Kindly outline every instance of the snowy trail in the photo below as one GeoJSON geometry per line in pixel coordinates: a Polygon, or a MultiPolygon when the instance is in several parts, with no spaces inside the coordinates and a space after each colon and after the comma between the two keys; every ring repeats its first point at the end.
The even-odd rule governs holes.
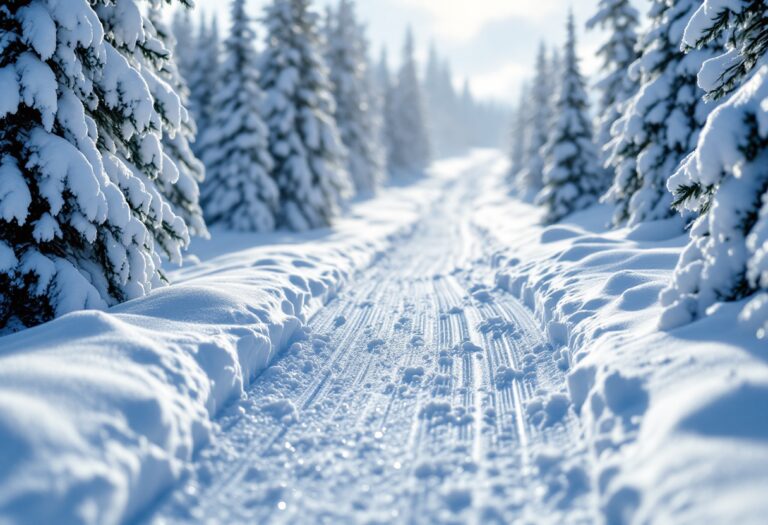
{"type": "Polygon", "coordinates": [[[214,445],[202,454],[184,486],[177,489],[147,521],[161,523],[510,523],[518,520],[557,523],[594,523],[597,511],[588,452],[582,438],[581,426],[566,402],[564,363],[549,345],[528,311],[512,296],[492,288],[491,243],[471,222],[477,191],[476,176],[489,169],[487,161],[476,164],[449,186],[436,209],[407,239],[358,276],[309,322],[312,329],[255,382],[245,399],[223,416],[214,445]]]}

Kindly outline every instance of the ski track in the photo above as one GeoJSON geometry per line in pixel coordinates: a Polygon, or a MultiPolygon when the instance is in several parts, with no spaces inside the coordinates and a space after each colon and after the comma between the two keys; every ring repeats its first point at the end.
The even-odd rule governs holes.
{"type": "Polygon", "coordinates": [[[479,164],[448,186],[445,198],[413,234],[359,275],[309,322],[311,330],[255,381],[247,396],[222,417],[214,444],[200,455],[184,483],[165,499],[147,521],[155,523],[342,524],[351,523],[593,523],[598,520],[588,451],[583,441],[581,423],[573,413],[546,409],[550,396],[564,393],[565,374],[532,315],[513,297],[492,288],[491,244],[471,222],[476,176],[490,166],[479,164]]]}

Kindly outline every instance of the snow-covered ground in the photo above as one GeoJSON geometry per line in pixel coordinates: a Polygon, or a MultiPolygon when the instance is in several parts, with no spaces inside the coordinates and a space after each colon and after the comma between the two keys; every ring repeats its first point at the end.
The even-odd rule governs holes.
{"type": "Polygon", "coordinates": [[[599,206],[547,229],[538,225],[541,211],[507,197],[501,181],[507,165],[500,154],[487,151],[437,165],[431,178],[408,187],[388,189],[377,199],[353,206],[334,229],[305,234],[240,235],[217,233],[216,240],[196,245],[187,267],[172,273],[174,285],[107,312],[83,312],[0,340],[0,523],[504,523],[764,523],[768,505],[768,373],[765,349],[737,319],[741,305],[724,305],[710,318],[667,334],[658,331],[658,292],[667,283],[686,238],[659,239],[657,226],[606,232],[610,211],[599,206]]]}
{"type": "Polygon", "coordinates": [[[709,318],[667,333],[660,331],[658,293],[668,285],[679,255],[688,241],[687,235],[668,238],[658,232],[678,231],[677,224],[646,223],[633,229],[606,230],[612,210],[602,205],[574,215],[558,225],[546,228],[536,225],[542,212],[534,207],[505,198],[497,177],[484,179],[486,199],[478,203],[474,222],[496,240],[497,285],[520,299],[536,318],[555,350],[553,358],[569,370],[566,389],[574,410],[580,415],[594,467],[592,480],[603,513],[608,523],[701,523],[724,524],[765,523],[768,512],[768,358],[765,342],[753,337],[756,329],[738,320],[745,302],[719,305],[709,318]]]}
{"type": "Polygon", "coordinates": [[[408,234],[443,191],[442,187],[460,174],[462,165],[474,162],[470,159],[436,166],[434,178],[408,187],[388,189],[377,200],[355,204],[333,230],[321,230],[306,234],[241,235],[215,232],[215,241],[197,243],[186,267],[170,274],[174,285],[105,312],[91,311],[73,314],[39,327],[0,339],[0,523],[117,523],[136,516],[179,479],[195,453],[209,441],[219,410],[243,395],[246,387],[296,336],[308,319],[358,271],[371,264],[398,239],[408,234]]]}

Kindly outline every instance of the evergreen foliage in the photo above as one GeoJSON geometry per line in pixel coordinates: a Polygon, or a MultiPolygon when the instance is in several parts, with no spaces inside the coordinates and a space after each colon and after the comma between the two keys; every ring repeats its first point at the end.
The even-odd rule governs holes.
{"type": "Polygon", "coordinates": [[[530,113],[526,141],[526,163],[524,167],[517,175],[516,187],[521,197],[529,199],[539,193],[543,187],[544,167],[543,149],[549,139],[549,132],[551,120],[551,87],[552,81],[548,64],[546,47],[542,42],[537,57],[533,83],[530,87],[530,98],[527,103],[530,109],[530,113]]]}
{"type": "MultiPolygon", "coordinates": [[[[215,109],[213,101],[221,86],[221,78],[220,63],[222,54],[218,23],[215,17],[208,23],[202,15],[199,21],[197,37],[192,40],[190,49],[181,53],[190,56],[181,61],[189,64],[183,67],[191,68],[186,79],[190,88],[190,111],[201,133],[208,129],[212,122],[215,109]]],[[[195,151],[200,154],[198,141],[195,145],[195,151]]]]}
{"type": "MultiPolygon", "coordinates": [[[[630,74],[630,66],[639,58],[637,30],[640,16],[630,0],[599,0],[597,13],[587,22],[587,27],[591,29],[600,27],[609,36],[597,53],[603,58],[602,75],[596,86],[600,93],[598,110],[596,142],[601,152],[601,165],[609,163],[610,151],[607,149],[611,141],[613,124],[620,118],[624,111],[623,105],[637,92],[637,77],[630,74]]],[[[670,46],[679,45],[679,40],[668,43],[670,46]]],[[[671,4],[677,2],[665,2],[671,4]]]]}
{"type": "Polygon", "coordinates": [[[767,36],[765,31],[766,5],[761,1],[728,2],[721,0],[705,0],[692,17],[685,31],[684,40],[687,49],[700,48],[725,41],[717,57],[706,61],[699,75],[699,84],[707,93],[708,100],[725,100],[709,117],[694,151],[667,184],[680,208],[700,213],[691,230],[690,241],[680,259],[671,284],[661,295],[664,312],[662,326],[671,328],[706,315],[710,307],[717,302],[738,300],[756,294],[743,315],[760,326],[761,333],[765,333],[768,320],[768,268],[766,255],[768,243],[768,125],[765,102],[768,97],[768,66],[765,59],[767,36]]]}
{"type": "Polygon", "coordinates": [[[679,164],[695,147],[699,134],[713,105],[703,103],[704,92],[697,85],[697,75],[704,61],[712,56],[711,47],[707,46],[700,50],[693,50],[686,54],[681,51],[682,31],[699,3],[697,0],[680,0],[671,3],[664,0],[655,0],[650,11],[652,25],[641,40],[642,56],[633,67],[640,82],[639,91],[626,105],[623,117],[617,122],[610,163],[615,169],[615,179],[606,199],[616,205],[613,223],[617,226],[627,223],[631,226],[647,221],[666,219],[674,215],[672,194],[667,190],[667,181],[679,164]]]}
{"type": "Polygon", "coordinates": [[[564,50],[562,69],[553,128],[550,138],[543,150],[546,161],[543,176],[544,187],[536,199],[537,204],[544,206],[546,210],[544,221],[548,223],[557,222],[575,211],[583,209],[596,202],[605,188],[597,164],[597,157],[593,141],[591,124],[589,120],[588,101],[584,80],[580,72],[576,50],[576,39],[573,15],[570,14],[567,26],[567,39],[564,50]]]}
{"type": "Polygon", "coordinates": [[[263,97],[259,84],[259,76],[254,45],[255,35],[251,21],[245,10],[245,0],[233,0],[231,8],[232,28],[224,44],[224,57],[221,66],[221,87],[215,95],[212,106],[215,110],[210,124],[201,137],[201,155],[208,171],[207,180],[203,187],[202,202],[208,223],[239,231],[265,232],[275,229],[279,195],[278,188],[269,174],[274,165],[267,144],[268,133],[261,116],[263,97]]]}
{"type": "MultiPolygon", "coordinates": [[[[165,56],[161,62],[157,63],[157,73],[180,98],[181,105],[178,125],[166,126],[166,131],[163,136],[163,146],[165,155],[170,158],[171,163],[164,163],[169,167],[174,166],[178,171],[178,177],[173,177],[163,185],[161,189],[176,214],[183,218],[188,227],[190,234],[202,237],[208,237],[208,233],[201,209],[199,185],[205,177],[205,170],[202,163],[193,152],[191,146],[195,141],[197,133],[196,125],[187,108],[189,103],[189,90],[184,79],[180,73],[176,61],[169,59],[175,55],[177,43],[170,29],[163,20],[163,14],[156,5],[149,12],[149,18],[156,37],[171,56],[165,56]]],[[[188,12],[187,8],[178,11],[188,12]]],[[[158,112],[162,112],[162,108],[158,108],[158,112]]]]}
{"type": "Polygon", "coordinates": [[[390,108],[391,115],[389,139],[391,146],[388,166],[393,177],[405,178],[422,175],[430,163],[431,157],[431,148],[421,83],[417,73],[413,35],[409,29],[406,38],[401,65],[396,84],[392,89],[390,108]]]}
{"type": "Polygon", "coordinates": [[[336,11],[331,11],[327,20],[327,59],[336,102],[335,116],[342,141],[348,152],[348,169],[357,193],[371,195],[384,180],[384,153],[378,135],[376,110],[370,77],[368,58],[368,45],[363,28],[357,19],[353,0],[340,0],[336,11]]]}
{"type": "Polygon", "coordinates": [[[280,192],[280,208],[277,219],[278,226],[301,230],[328,226],[339,212],[343,199],[351,192],[351,184],[346,168],[346,156],[334,118],[335,106],[326,65],[321,53],[322,45],[318,25],[318,15],[310,9],[310,0],[273,0],[266,10],[267,46],[262,58],[260,82],[265,95],[264,116],[269,132],[269,150],[275,164],[273,173],[280,192]]]}
{"type": "Polygon", "coordinates": [[[163,191],[180,173],[163,150],[163,137],[180,129],[183,104],[170,86],[158,75],[170,54],[153,35],[151,23],[142,13],[147,2],[126,0],[116,4],[99,1],[74,0],[49,3],[26,1],[7,2],[0,6],[0,327],[13,328],[33,325],[82,308],[100,308],[143,295],[163,283],[161,253],[177,263],[190,239],[186,225],[171,209],[163,191]]]}

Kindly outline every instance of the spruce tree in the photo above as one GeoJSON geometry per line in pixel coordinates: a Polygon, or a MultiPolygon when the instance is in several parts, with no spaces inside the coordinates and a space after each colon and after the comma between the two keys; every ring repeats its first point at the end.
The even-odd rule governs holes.
{"type": "Polygon", "coordinates": [[[529,122],[529,111],[528,102],[529,90],[528,85],[524,83],[520,88],[520,93],[519,100],[515,108],[511,134],[512,138],[512,147],[510,153],[510,178],[514,181],[517,175],[523,168],[526,164],[526,139],[530,131],[528,127],[529,122]]]}
{"type": "Polygon", "coordinates": [[[556,122],[558,117],[557,112],[558,104],[561,90],[560,81],[563,75],[564,63],[557,49],[553,49],[547,65],[549,70],[549,77],[550,81],[548,86],[549,92],[549,106],[550,126],[556,122]]]}
{"type": "Polygon", "coordinates": [[[392,146],[389,168],[393,177],[406,178],[423,175],[430,162],[431,149],[422,90],[416,67],[414,41],[412,32],[409,28],[406,37],[401,66],[397,78],[397,82],[393,89],[391,110],[392,114],[390,139],[392,146]]]}
{"type": "Polygon", "coordinates": [[[530,98],[527,103],[530,108],[530,119],[528,127],[529,131],[526,142],[526,163],[523,169],[518,173],[516,183],[517,191],[523,199],[531,199],[543,188],[543,179],[544,161],[542,149],[548,143],[551,118],[550,98],[551,94],[551,79],[548,64],[546,47],[542,42],[537,56],[534,79],[530,89],[530,98]]]}
{"type": "Polygon", "coordinates": [[[379,160],[381,164],[382,182],[386,181],[388,176],[387,161],[387,154],[385,122],[385,117],[384,113],[385,109],[384,97],[378,81],[378,69],[374,62],[373,57],[369,54],[367,59],[369,65],[367,77],[366,79],[370,98],[370,117],[372,125],[375,142],[378,146],[379,160]]]}
{"type": "Polygon", "coordinates": [[[160,268],[162,252],[177,262],[189,239],[184,221],[175,215],[159,188],[169,181],[175,171],[163,165],[169,160],[163,153],[162,136],[181,111],[179,98],[171,92],[154,91],[164,99],[153,99],[151,71],[144,70],[144,60],[162,62],[170,55],[149,32],[150,25],[142,12],[144,2],[124,1],[119,7],[107,2],[65,2],[46,4],[21,0],[0,6],[0,259],[0,328],[11,329],[33,325],[82,308],[99,308],[144,295],[164,281],[160,268]]]}
{"type": "Polygon", "coordinates": [[[353,0],[340,0],[337,9],[330,13],[327,30],[327,59],[336,102],[335,116],[342,141],[348,152],[348,168],[357,194],[368,195],[373,194],[384,179],[384,154],[377,132],[376,118],[371,88],[368,57],[368,45],[364,32],[364,27],[358,22],[353,0]]]}
{"type": "Polygon", "coordinates": [[[639,91],[626,105],[623,116],[617,121],[610,162],[616,174],[606,200],[615,204],[614,225],[626,224],[633,226],[641,222],[665,219],[673,217],[672,195],[667,189],[667,181],[679,164],[693,149],[712,105],[703,102],[704,92],[697,85],[697,75],[704,61],[712,56],[711,45],[685,54],[680,50],[681,30],[699,4],[699,0],[678,0],[674,2],[655,0],[650,12],[651,27],[641,40],[642,56],[633,67],[640,81],[639,91]]]}
{"type": "Polygon", "coordinates": [[[461,121],[459,102],[453,83],[453,77],[449,63],[441,58],[433,44],[430,51],[424,78],[424,94],[430,134],[430,139],[435,155],[439,157],[461,154],[466,148],[466,136],[470,133],[466,122],[461,121]]]}
{"type": "Polygon", "coordinates": [[[765,101],[768,96],[768,68],[765,56],[768,38],[764,28],[768,7],[762,2],[725,2],[721,0],[707,0],[691,18],[684,35],[684,43],[689,48],[699,48],[722,41],[726,42],[718,56],[706,62],[699,75],[699,86],[705,90],[709,100],[725,100],[710,114],[694,151],[668,183],[679,207],[700,214],[691,229],[690,240],[680,259],[671,284],[661,295],[664,312],[661,325],[669,329],[705,315],[710,307],[717,302],[738,300],[760,292],[747,308],[744,316],[762,325],[761,334],[765,334],[768,311],[765,292],[768,288],[765,248],[768,237],[768,122],[766,118],[765,101]]]}
{"type": "Polygon", "coordinates": [[[683,42],[686,49],[701,48],[712,43],[725,42],[725,49],[716,59],[710,60],[703,66],[699,76],[700,87],[706,91],[709,100],[720,100],[741,86],[756,66],[761,64],[768,48],[768,32],[765,27],[768,16],[768,4],[762,0],[744,0],[736,2],[728,0],[704,0],[692,17],[685,31],[683,42]]]}
{"type": "Polygon", "coordinates": [[[233,0],[231,6],[232,29],[224,43],[224,56],[220,67],[221,77],[220,87],[212,102],[214,110],[209,127],[200,138],[201,156],[207,168],[207,179],[202,189],[202,203],[208,223],[239,231],[265,232],[275,229],[279,190],[270,175],[273,163],[267,144],[268,133],[261,116],[262,93],[259,85],[255,46],[255,35],[250,18],[246,13],[244,0],[233,0]]]}
{"type": "Polygon", "coordinates": [[[537,204],[544,206],[546,210],[544,221],[548,223],[554,223],[574,212],[585,208],[595,203],[605,188],[597,164],[597,156],[593,142],[592,129],[589,119],[588,100],[585,87],[585,82],[580,72],[576,50],[576,39],[573,15],[569,14],[567,26],[567,40],[565,45],[559,91],[554,122],[551,137],[543,149],[546,161],[543,177],[544,187],[536,199],[537,204]]]}
{"type": "MultiPolygon", "coordinates": [[[[150,9],[149,16],[152,29],[161,46],[169,52],[157,62],[151,62],[147,65],[156,67],[157,74],[180,99],[181,104],[177,122],[164,122],[165,131],[163,138],[164,154],[172,161],[163,165],[169,167],[174,166],[179,175],[166,180],[161,189],[176,214],[184,220],[188,227],[190,234],[206,238],[208,234],[199,201],[200,197],[199,184],[204,180],[205,172],[202,162],[192,153],[191,145],[195,140],[197,133],[196,125],[187,108],[189,103],[189,90],[184,79],[180,74],[176,61],[172,60],[176,49],[176,41],[170,29],[163,20],[163,14],[157,6],[150,9]]],[[[158,112],[162,115],[162,108],[158,108],[158,112]]],[[[186,8],[178,11],[188,11],[186,8]]]]}
{"type": "MultiPolygon", "coordinates": [[[[214,16],[209,23],[205,17],[201,15],[197,37],[193,41],[190,60],[192,69],[186,80],[190,88],[190,110],[197,125],[199,134],[203,135],[211,124],[215,110],[213,103],[214,97],[221,87],[220,80],[221,76],[220,67],[221,45],[217,20],[214,16]]],[[[194,145],[195,152],[201,155],[199,142],[194,145]]]]}
{"type": "MultiPolygon", "coordinates": [[[[135,134],[126,143],[128,166],[148,179],[145,186],[152,199],[150,207],[150,218],[154,218],[153,232],[158,245],[173,262],[181,262],[180,248],[189,243],[189,231],[182,218],[175,214],[166,194],[168,188],[178,183],[179,170],[174,162],[156,142],[166,136],[175,136],[176,132],[181,130],[183,109],[180,97],[162,77],[162,72],[171,59],[171,52],[165,48],[157,36],[145,9],[156,4],[142,0],[125,0],[121,3],[108,2],[95,8],[105,32],[105,39],[129,65],[137,70],[147,88],[153,111],[148,120],[147,136],[138,140],[135,134]]],[[[122,95],[130,91],[123,85],[112,86],[114,80],[106,75],[102,81],[122,95]]],[[[124,192],[131,192],[131,185],[125,184],[124,192]]]]}
{"type": "Polygon", "coordinates": [[[265,22],[268,30],[267,45],[263,58],[260,81],[265,95],[265,121],[269,130],[269,148],[275,163],[274,176],[280,191],[281,206],[278,217],[278,224],[296,230],[305,230],[329,225],[338,212],[343,199],[352,189],[346,167],[346,157],[334,118],[335,104],[331,91],[327,68],[321,54],[322,44],[318,28],[318,15],[310,10],[310,0],[274,0],[266,9],[265,22]]]}
{"type": "Polygon", "coordinates": [[[195,33],[196,29],[192,19],[192,9],[175,9],[171,24],[171,31],[173,35],[175,43],[175,47],[173,55],[178,71],[186,84],[192,76],[195,66],[195,55],[198,43],[196,39],[197,35],[195,33]]]}
{"type": "Polygon", "coordinates": [[[380,103],[382,119],[382,128],[381,133],[383,144],[388,175],[391,175],[391,168],[395,155],[394,149],[396,142],[394,138],[395,130],[394,103],[393,99],[394,91],[386,48],[382,48],[379,61],[376,70],[376,84],[380,103]]]}
{"type": "Polygon", "coordinates": [[[591,29],[599,27],[607,34],[608,38],[598,51],[603,60],[602,70],[603,74],[596,87],[601,93],[598,108],[596,142],[601,152],[601,164],[606,165],[611,154],[606,149],[611,140],[611,129],[623,112],[622,105],[637,92],[637,82],[629,75],[630,67],[640,55],[636,49],[639,20],[638,13],[630,0],[599,0],[598,11],[587,23],[587,27],[591,29]]]}
{"type": "Polygon", "coordinates": [[[471,91],[471,87],[468,79],[464,78],[461,89],[457,94],[455,105],[451,111],[453,124],[451,125],[461,131],[458,137],[459,143],[459,147],[464,147],[469,148],[469,144],[472,140],[471,136],[474,125],[472,112],[473,98],[471,91]]]}
{"type": "Polygon", "coordinates": [[[444,134],[445,130],[454,129],[450,120],[453,113],[445,110],[444,102],[441,98],[443,94],[442,84],[442,64],[434,43],[431,43],[429,50],[428,59],[424,73],[423,92],[425,96],[425,108],[428,116],[430,139],[435,153],[438,157],[446,155],[450,148],[444,134]]]}

